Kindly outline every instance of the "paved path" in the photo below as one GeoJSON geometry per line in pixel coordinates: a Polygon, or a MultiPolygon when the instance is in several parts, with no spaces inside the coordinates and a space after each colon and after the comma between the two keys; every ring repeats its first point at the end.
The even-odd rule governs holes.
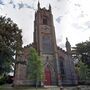
{"type": "MultiPolygon", "coordinates": [[[[0,87],[0,90],[60,90],[60,88],[55,86],[51,87],[39,88],[35,89],[37,88],[28,88],[30,87],[26,88],[21,87],[23,88],[14,88],[10,86],[2,86],[4,87],[0,87]]],[[[64,89],[62,90],[79,90],[75,87],[64,87],[64,89]]],[[[80,86],[81,88],[81,90],[90,90],[90,86],[80,86]]]]}

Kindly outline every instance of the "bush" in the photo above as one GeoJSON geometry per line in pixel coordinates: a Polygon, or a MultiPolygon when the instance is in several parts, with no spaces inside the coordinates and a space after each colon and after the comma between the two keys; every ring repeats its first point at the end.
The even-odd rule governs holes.
{"type": "Polygon", "coordinates": [[[7,78],[4,76],[0,78],[0,85],[2,85],[6,83],[7,78]]]}
{"type": "Polygon", "coordinates": [[[13,78],[15,77],[11,76],[7,76],[6,83],[11,84],[13,83],[13,78]]]}

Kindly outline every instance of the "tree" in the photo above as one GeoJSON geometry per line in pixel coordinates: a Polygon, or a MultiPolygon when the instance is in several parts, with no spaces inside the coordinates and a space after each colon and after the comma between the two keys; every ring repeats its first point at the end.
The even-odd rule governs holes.
{"type": "Polygon", "coordinates": [[[37,85],[37,82],[42,80],[43,78],[43,73],[44,69],[43,71],[43,65],[41,61],[40,56],[39,57],[35,49],[34,48],[30,48],[30,52],[28,60],[27,72],[28,76],[29,79],[35,81],[37,85]]]}
{"type": "Polygon", "coordinates": [[[87,67],[81,60],[78,65],[79,67],[79,72],[80,80],[81,80],[85,81],[87,77],[87,67]]]}
{"type": "Polygon", "coordinates": [[[22,46],[22,40],[21,31],[22,33],[21,29],[18,28],[17,24],[16,24],[9,18],[5,18],[7,17],[0,16],[0,75],[4,75],[8,73],[12,70],[12,67],[11,67],[13,64],[15,60],[14,61],[14,57],[19,50],[21,50],[22,46]]]}
{"type": "Polygon", "coordinates": [[[78,53],[82,55],[83,54],[85,54],[90,55],[90,41],[86,41],[81,43],[76,44],[76,49],[78,53]]]}
{"type": "MultiPolygon", "coordinates": [[[[78,74],[81,81],[87,82],[88,79],[90,81],[90,41],[86,41],[81,43],[76,44],[76,47],[74,47],[73,54],[75,60],[78,59],[78,63],[76,65],[76,70],[78,74]]],[[[89,83],[90,83],[90,82],[89,82],[89,83]]]]}
{"type": "Polygon", "coordinates": [[[88,65],[89,69],[90,67],[90,41],[86,41],[81,43],[76,44],[76,47],[74,47],[75,56],[78,57],[79,60],[83,60],[81,61],[88,65]]]}
{"type": "Polygon", "coordinates": [[[78,77],[78,78],[80,82],[84,82],[84,83],[88,80],[90,80],[90,72],[87,70],[89,70],[86,64],[85,64],[80,60],[78,64],[76,66],[76,70],[78,77]]]}

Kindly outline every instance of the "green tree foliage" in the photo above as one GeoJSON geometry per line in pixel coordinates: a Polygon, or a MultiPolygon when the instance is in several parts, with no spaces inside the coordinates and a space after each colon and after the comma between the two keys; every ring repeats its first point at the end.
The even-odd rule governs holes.
{"type": "Polygon", "coordinates": [[[85,65],[81,60],[78,64],[78,69],[79,67],[78,73],[79,71],[80,80],[86,80],[87,76],[87,65],[85,65]]]}
{"type": "Polygon", "coordinates": [[[76,44],[76,48],[75,46],[74,49],[76,55],[75,56],[79,58],[77,59],[83,60],[81,61],[88,65],[89,69],[90,67],[90,41],[86,41],[81,43],[76,44]]]}
{"type": "Polygon", "coordinates": [[[77,52],[77,53],[82,55],[85,54],[90,55],[90,41],[86,41],[81,43],[76,44],[76,48],[75,48],[77,52]]]}
{"type": "Polygon", "coordinates": [[[39,81],[43,79],[43,65],[41,61],[40,56],[39,57],[35,49],[34,48],[30,48],[30,52],[28,60],[28,64],[27,68],[28,78],[31,80],[37,81],[38,80],[39,81]]]}
{"type": "Polygon", "coordinates": [[[84,82],[86,82],[86,80],[90,80],[90,69],[88,69],[88,66],[80,60],[76,67],[76,70],[79,77],[79,81],[84,82]]]}
{"type": "Polygon", "coordinates": [[[88,80],[90,81],[90,41],[86,41],[81,43],[76,44],[76,47],[74,47],[74,56],[77,60],[78,57],[78,64],[76,66],[76,70],[78,74],[79,78],[81,81],[86,82],[88,80]],[[85,81],[85,80],[86,80],[86,81],[85,81]]]}
{"type": "Polygon", "coordinates": [[[11,67],[12,63],[13,65],[14,58],[13,58],[16,54],[16,52],[20,50],[22,46],[22,42],[21,29],[18,28],[17,24],[16,24],[9,18],[5,18],[7,17],[0,16],[0,75],[5,74],[10,72],[12,68],[11,67]]]}

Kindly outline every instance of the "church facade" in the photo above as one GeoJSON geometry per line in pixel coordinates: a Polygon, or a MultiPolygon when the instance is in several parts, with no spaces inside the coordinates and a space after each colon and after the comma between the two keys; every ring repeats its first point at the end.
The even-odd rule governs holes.
{"type": "Polygon", "coordinates": [[[40,8],[40,3],[38,3],[38,8],[37,12],[35,12],[34,29],[34,41],[32,45],[24,47],[23,50],[23,54],[20,54],[17,58],[18,64],[17,62],[16,64],[15,71],[15,75],[14,84],[17,85],[24,85],[28,84],[29,86],[29,80],[27,80],[26,70],[28,61],[27,60],[28,54],[28,50],[31,46],[35,48],[39,55],[41,56],[44,67],[44,77],[43,84],[46,85],[76,85],[77,83],[76,75],[73,61],[71,54],[71,46],[67,38],[66,41],[66,49],[67,51],[62,50],[61,48],[57,46],[56,41],[55,30],[53,22],[53,17],[51,8],[50,4],[49,7],[48,11],[46,8],[40,8]],[[24,63],[19,63],[20,62],[18,61],[27,62],[23,64],[24,63]]]}

